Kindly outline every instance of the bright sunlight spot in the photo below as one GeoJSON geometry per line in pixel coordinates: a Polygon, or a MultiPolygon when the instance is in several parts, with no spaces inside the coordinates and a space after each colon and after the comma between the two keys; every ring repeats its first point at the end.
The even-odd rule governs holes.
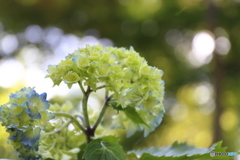
{"type": "Polygon", "coordinates": [[[192,46],[192,50],[189,56],[189,59],[192,65],[197,67],[210,62],[212,57],[212,52],[214,51],[215,47],[215,42],[213,37],[210,32],[203,31],[196,34],[193,39],[192,46]]]}

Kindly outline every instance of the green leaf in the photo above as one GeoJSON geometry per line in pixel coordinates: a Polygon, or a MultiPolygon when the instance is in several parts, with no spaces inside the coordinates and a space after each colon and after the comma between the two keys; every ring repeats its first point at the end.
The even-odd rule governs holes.
{"type": "Polygon", "coordinates": [[[83,154],[84,156],[84,151],[87,145],[85,142],[84,144],[83,144],[79,147],[80,149],[80,151],[77,156],[78,156],[78,160],[84,160],[83,154]]]}
{"type": "Polygon", "coordinates": [[[122,110],[120,111],[123,111],[129,119],[131,119],[134,123],[139,124],[144,124],[149,127],[142,119],[135,109],[134,107],[128,106],[122,110]]]}
{"type": "Polygon", "coordinates": [[[196,148],[193,146],[189,146],[185,143],[182,143],[174,142],[171,146],[159,148],[155,147],[148,148],[130,151],[128,153],[129,155],[134,156],[139,158],[139,160],[185,160],[204,159],[222,159],[227,160],[232,158],[233,157],[223,156],[215,156],[211,157],[209,152],[225,152],[226,148],[221,147],[222,142],[221,141],[214,144],[209,148],[196,148]]]}
{"type": "Polygon", "coordinates": [[[122,149],[122,148],[118,143],[118,139],[115,137],[111,136],[107,136],[102,138],[96,139],[87,144],[83,158],[85,158],[85,160],[126,160],[126,157],[124,152],[122,149]]]}
{"type": "Polygon", "coordinates": [[[116,111],[117,109],[117,113],[119,113],[119,111],[123,110],[122,106],[121,105],[117,105],[117,102],[116,104],[115,102],[110,105],[113,107],[116,111]]]}

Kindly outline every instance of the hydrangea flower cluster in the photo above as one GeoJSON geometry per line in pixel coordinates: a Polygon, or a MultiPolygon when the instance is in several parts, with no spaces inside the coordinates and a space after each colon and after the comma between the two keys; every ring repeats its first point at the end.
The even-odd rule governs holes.
{"type": "MultiPolygon", "coordinates": [[[[56,116],[56,117],[52,122],[47,124],[46,127],[45,132],[42,133],[40,139],[41,143],[39,147],[39,152],[41,153],[42,157],[46,159],[48,158],[56,160],[76,160],[78,159],[77,154],[80,150],[79,147],[80,146],[84,143],[85,143],[85,135],[81,132],[79,128],[72,125],[70,129],[69,125],[70,124],[66,122],[69,120],[64,117],[58,116],[56,116]],[[67,124],[67,126],[61,127],[65,124],[67,124]]],[[[49,110],[55,112],[63,112],[67,113],[71,111],[73,107],[71,102],[67,101],[62,105],[54,104],[50,106],[49,110]]]]}
{"type": "Polygon", "coordinates": [[[40,158],[40,156],[37,151],[38,151],[39,142],[40,136],[41,131],[44,130],[46,125],[50,119],[54,119],[56,117],[47,111],[50,105],[46,99],[46,93],[39,94],[32,88],[24,88],[11,95],[10,94],[10,98],[9,102],[1,106],[0,107],[0,122],[2,122],[2,126],[5,126],[6,130],[10,135],[9,138],[10,142],[19,154],[19,157],[28,160],[35,160],[40,158]]]}
{"type": "Polygon", "coordinates": [[[111,102],[117,103],[117,106],[123,110],[128,107],[134,108],[134,111],[128,114],[125,112],[121,112],[113,117],[112,125],[111,128],[127,128],[127,136],[130,136],[138,130],[144,130],[144,136],[146,136],[160,124],[164,111],[162,103],[164,92],[164,83],[161,78],[163,73],[162,71],[154,67],[149,66],[144,58],[140,57],[139,54],[132,47],[128,50],[124,48],[106,47],[105,48],[100,45],[95,46],[86,46],[88,47],[76,51],[69,55],[57,65],[50,65],[48,68],[48,73],[47,77],[51,78],[55,85],[59,85],[62,81],[66,83],[70,89],[74,83],[84,83],[84,85],[88,86],[95,91],[99,89],[99,84],[104,84],[105,89],[113,93],[111,102]],[[129,114],[136,113],[136,116],[141,119],[144,123],[137,123],[133,119],[135,118],[129,118],[129,114]]]}
{"type": "MultiPolygon", "coordinates": [[[[78,148],[80,145],[81,139],[85,139],[84,136],[75,130],[68,130],[67,128],[63,128],[61,132],[53,134],[48,135],[43,133],[40,139],[41,140],[41,144],[39,147],[39,151],[44,159],[51,158],[49,159],[60,160],[78,160],[77,154],[79,153],[80,149],[78,148]]],[[[49,125],[49,131],[52,129],[54,129],[55,126],[59,126],[60,125],[55,125],[54,127],[49,125]]],[[[64,123],[64,121],[59,120],[55,122],[58,123],[64,123]]]]}

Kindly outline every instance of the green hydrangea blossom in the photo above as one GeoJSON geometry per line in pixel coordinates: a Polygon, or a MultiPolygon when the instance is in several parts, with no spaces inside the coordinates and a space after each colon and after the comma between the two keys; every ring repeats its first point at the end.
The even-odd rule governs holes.
{"type": "Polygon", "coordinates": [[[111,103],[115,103],[123,109],[127,107],[133,107],[138,115],[145,123],[137,123],[126,114],[126,112],[120,112],[113,117],[111,128],[127,128],[127,136],[130,136],[138,130],[144,130],[144,136],[146,136],[160,124],[164,111],[162,103],[164,92],[164,83],[161,78],[163,73],[162,71],[154,67],[149,66],[144,58],[140,57],[138,53],[131,47],[130,50],[123,48],[107,47],[105,48],[100,45],[96,46],[86,46],[88,47],[76,51],[69,55],[57,65],[50,65],[48,68],[48,73],[47,77],[51,78],[55,85],[59,85],[62,81],[66,83],[70,89],[74,83],[80,83],[90,87],[91,89],[95,91],[102,87],[98,85],[102,83],[104,87],[113,94],[112,96],[111,103]]]}
{"type": "Polygon", "coordinates": [[[41,143],[39,147],[39,152],[44,159],[50,158],[55,160],[77,160],[77,154],[80,150],[78,147],[84,142],[85,138],[83,134],[79,131],[79,129],[70,130],[66,127],[57,132],[49,134],[47,133],[54,131],[54,129],[60,128],[62,124],[66,123],[67,120],[63,118],[59,118],[52,123],[48,123],[46,127],[47,127],[46,131],[41,133],[41,137],[40,139],[41,143]]]}
{"type": "Polygon", "coordinates": [[[10,142],[19,154],[19,157],[28,160],[38,159],[41,157],[38,153],[38,149],[40,136],[40,132],[45,129],[46,124],[49,120],[54,118],[54,115],[53,115],[47,111],[50,105],[46,99],[46,93],[40,94],[40,95],[32,88],[24,88],[15,93],[10,95],[10,101],[4,105],[0,106],[0,121],[2,122],[2,126],[6,126],[6,130],[9,134],[9,140],[10,142]]]}
{"type": "MultiPolygon", "coordinates": [[[[64,117],[58,116],[52,121],[52,122],[47,124],[45,131],[41,133],[41,137],[40,139],[41,143],[39,147],[39,151],[44,159],[50,158],[56,160],[77,160],[77,153],[80,151],[79,146],[86,142],[85,140],[85,136],[80,130],[78,127],[72,126],[73,128],[68,127],[70,123],[68,123],[68,119],[64,117]]],[[[55,104],[50,106],[49,110],[53,112],[63,112],[68,113],[74,108],[71,102],[67,101],[62,105],[55,104]]]]}

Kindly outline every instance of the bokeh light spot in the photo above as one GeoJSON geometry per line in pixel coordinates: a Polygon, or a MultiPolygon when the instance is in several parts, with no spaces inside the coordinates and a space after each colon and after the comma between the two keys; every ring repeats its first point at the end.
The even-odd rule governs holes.
{"type": "Polygon", "coordinates": [[[26,66],[31,67],[33,67],[39,65],[40,60],[43,58],[41,53],[40,50],[34,45],[33,44],[23,47],[20,53],[20,54],[26,65],[26,66]]]}
{"type": "Polygon", "coordinates": [[[63,35],[63,31],[61,29],[54,27],[49,27],[45,29],[44,32],[44,41],[51,45],[52,46],[53,46],[57,45],[59,41],[63,35]]]}
{"type": "Polygon", "coordinates": [[[215,102],[213,99],[211,100],[207,103],[199,106],[198,108],[200,112],[204,115],[209,115],[210,114],[215,110],[216,106],[215,102]]]}
{"type": "Polygon", "coordinates": [[[210,146],[213,140],[212,135],[210,131],[200,131],[202,132],[198,132],[195,139],[196,143],[200,146],[210,146]]]}
{"type": "Polygon", "coordinates": [[[212,86],[208,83],[204,83],[206,84],[201,84],[195,88],[194,92],[194,96],[193,96],[196,102],[201,105],[206,104],[212,97],[211,98],[213,91],[212,86]]]}
{"type": "Polygon", "coordinates": [[[193,50],[196,54],[197,58],[201,59],[205,59],[205,57],[209,56],[213,51],[215,47],[215,43],[213,38],[209,33],[205,32],[200,32],[196,34],[193,40],[193,50]]]}
{"type": "Polygon", "coordinates": [[[42,30],[42,28],[40,26],[36,25],[31,25],[27,27],[25,31],[25,36],[28,41],[32,43],[39,43],[42,39],[42,33],[43,35],[42,30]]]}
{"type": "Polygon", "coordinates": [[[18,47],[18,41],[16,36],[14,35],[6,35],[6,37],[5,35],[1,41],[1,48],[3,52],[7,55],[8,55],[15,51],[18,47]]]}
{"type": "Polygon", "coordinates": [[[229,51],[231,47],[230,41],[225,37],[218,37],[215,42],[216,42],[216,48],[215,48],[217,53],[221,55],[226,55],[229,51]]]}
{"type": "Polygon", "coordinates": [[[185,105],[176,103],[170,111],[170,115],[171,115],[173,120],[178,121],[182,120],[187,117],[188,113],[188,109],[185,105]]]}
{"type": "Polygon", "coordinates": [[[206,64],[210,62],[212,58],[212,52],[214,51],[215,47],[215,42],[213,37],[210,32],[203,31],[196,34],[193,39],[192,46],[192,50],[189,55],[189,59],[192,65],[198,67],[204,64],[206,64]]]}
{"type": "Polygon", "coordinates": [[[103,39],[99,39],[100,43],[105,47],[109,46],[113,46],[114,45],[112,41],[110,39],[106,38],[101,38],[103,39]]]}
{"type": "Polygon", "coordinates": [[[220,120],[220,125],[223,130],[228,131],[234,129],[237,125],[238,121],[237,114],[236,116],[235,111],[231,110],[228,110],[226,111],[221,115],[220,120]]]}

